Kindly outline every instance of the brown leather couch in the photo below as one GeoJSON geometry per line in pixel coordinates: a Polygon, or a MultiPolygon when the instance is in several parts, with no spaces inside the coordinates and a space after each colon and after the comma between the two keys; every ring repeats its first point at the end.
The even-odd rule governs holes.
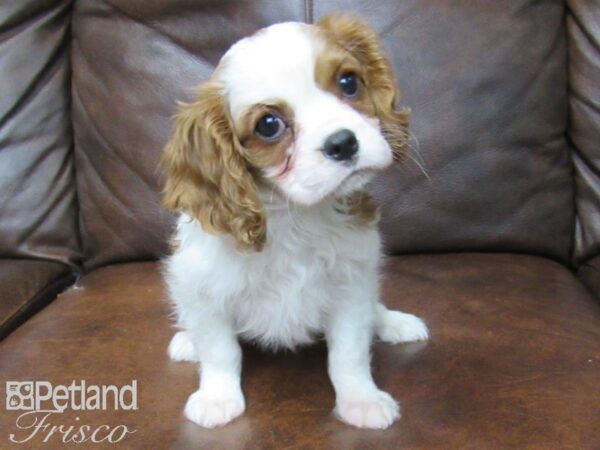
{"type": "MultiPolygon", "coordinates": [[[[58,385],[81,379],[95,385],[137,383],[137,411],[66,411],[51,417],[52,425],[126,425],[135,432],[120,442],[120,448],[491,449],[600,449],[600,60],[600,6],[596,0],[451,2],[439,0],[291,0],[221,1],[197,0],[14,0],[0,4],[0,330],[0,378],[3,403],[6,381],[47,381],[58,385]],[[197,386],[197,367],[169,362],[165,351],[173,330],[157,260],[167,252],[166,240],[174,218],[160,208],[158,158],[167,137],[176,100],[190,99],[190,87],[204,79],[226,48],[235,40],[273,22],[292,20],[311,22],[334,10],[352,11],[379,30],[404,93],[402,104],[412,107],[413,159],[383,174],[371,188],[383,207],[382,229],[388,254],[383,282],[385,303],[422,316],[432,330],[430,342],[392,347],[376,343],[373,353],[374,376],[380,385],[402,401],[403,419],[383,433],[349,428],[332,418],[333,392],[327,378],[324,346],[320,345],[291,354],[271,355],[247,346],[244,361],[244,387],[248,403],[246,415],[224,428],[208,432],[186,421],[181,412],[186,398],[197,386]]],[[[0,407],[0,448],[9,448],[9,437],[22,438],[28,433],[16,424],[20,412],[0,407]]],[[[61,448],[61,436],[50,436],[44,445],[42,432],[18,448],[61,448]]],[[[85,448],[115,447],[106,442],[85,448]]]]}

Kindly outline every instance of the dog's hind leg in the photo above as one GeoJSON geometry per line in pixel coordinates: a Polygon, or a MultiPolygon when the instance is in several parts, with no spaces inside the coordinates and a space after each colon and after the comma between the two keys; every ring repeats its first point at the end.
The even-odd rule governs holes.
{"type": "Polygon", "coordinates": [[[196,350],[187,332],[183,331],[178,331],[173,337],[168,348],[168,354],[172,361],[181,361],[198,362],[199,358],[196,350]]]}
{"type": "Polygon", "coordinates": [[[384,342],[394,344],[427,340],[429,335],[428,329],[424,321],[415,315],[387,309],[384,305],[378,304],[376,308],[376,326],[375,331],[378,338],[384,342]]]}

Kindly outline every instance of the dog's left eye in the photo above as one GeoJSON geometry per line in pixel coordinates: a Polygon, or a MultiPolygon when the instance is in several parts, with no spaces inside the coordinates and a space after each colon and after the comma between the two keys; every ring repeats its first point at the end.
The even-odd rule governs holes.
{"type": "Polygon", "coordinates": [[[358,79],[356,74],[352,72],[348,72],[341,75],[339,79],[339,85],[342,92],[345,96],[351,98],[355,96],[358,92],[358,79]]]}
{"type": "Polygon", "coordinates": [[[283,134],[286,128],[285,122],[279,117],[273,114],[264,114],[257,123],[255,129],[256,134],[262,139],[266,141],[274,141],[280,138],[283,134]]]}

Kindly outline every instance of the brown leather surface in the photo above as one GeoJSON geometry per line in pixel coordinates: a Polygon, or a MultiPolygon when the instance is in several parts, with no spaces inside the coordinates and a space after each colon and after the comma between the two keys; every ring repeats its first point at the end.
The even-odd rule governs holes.
{"type": "Polygon", "coordinates": [[[192,88],[211,73],[212,67],[231,43],[274,21],[303,20],[304,4],[299,0],[282,2],[272,0],[223,2],[116,0],[108,2],[81,0],[76,3],[73,20],[73,123],[75,134],[78,192],[81,209],[81,224],[87,269],[112,261],[152,258],[165,252],[171,218],[159,205],[160,184],[157,163],[160,152],[170,133],[170,117],[175,111],[177,100],[190,100],[192,88]]]}
{"type": "Polygon", "coordinates": [[[190,100],[190,87],[205,79],[222,53],[234,40],[276,21],[316,19],[333,10],[352,11],[380,31],[405,94],[403,103],[413,108],[413,128],[428,175],[427,179],[411,160],[375,182],[374,191],[383,204],[385,242],[391,252],[420,252],[454,250],[503,250],[549,255],[567,261],[573,242],[574,210],[570,158],[564,141],[567,113],[567,93],[564,9],[562,2],[499,1],[491,3],[464,2],[458,7],[443,1],[393,1],[277,2],[269,1],[241,2],[111,0],[107,2],[80,0],[75,5],[73,20],[73,113],[82,233],[87,269],[110,262],[154,257],[163,253],[171,219],[159,206],[160,183],[156,163],[168,135],[176,100],[190,100]]]}
{"type": "Polygon", "coordinates": [[[569,84],[570,90],[569,103],[570,119],[569,136],[574,146],[573,159],[575,168],[577,221],[575,239],[575,259],[579,264],[587,259],[600,254],[600,69],[600,3],[593,0],[571,0],[567,2],[570,12],[567,18],[569,49],[569,84]]]}
{"type": "MultiPolygon", "coordinates": [[[[245,347],[244,384],[248,409],[244,416],[225,428],[207,432],[182,418],[184,399],[197,387],[197,371],[193,364],[168,362],[165,349],[173,333],[157,263],[140,263],[110,266],[85,275],[76,289],[71,289],[0,343],[0,380],[44,380],[62,384],[83,378],[93,384],[126,384],[137,378],[139,411],[66,412],[50,422],[69,424],[78,416],[81,424],[125,424],[136,430],[119,448],[278,449],[282,448],[357,449],[600,449],[600,389],[600,306],[571,273],[556,263],[541,258],[503,254],[459,254],[389,258],[384,278],[384,299],[388,305],[418,314],[428,322],[432,337],[428,343],[396,346],[374,345],[374,378],[402,402],[403,419],[386,431],[363,431],[343,425],[332,417],[333,393],[326,374],[325,349],[321,344],[292,354],[269,354],[245,347]]],[[[1,447],[5,446],[8,434],[14,432],[17,413],[0,409],[1,447]]],[[[0,396],[4,397],[4,383],[0,384],[0,396]]]]}
{"type": "Polygon", "coordinates": [[[80,257],[77,223],[77,212],[74,183],[69,96],[70,63],[69,56],[69,30],[71,1],[22,1],[2,2],[0,9],[0,252],[1,258],[40,258],[74,264],[80,257]]]}
{"type": "Polygon", "coordinates": [[[48,261],[34,260],[0,259],[0,341],[29,316],[44,306],[72,281],[72,272],[70,268],[62,264],[48,261]]]}
{"type": "Polygon", "coordinates": [[[578,270],[578,276],[582,281],[596,297],[600,300],[600,256],[591,259],[587,261],[580,266],[578,270]]]}

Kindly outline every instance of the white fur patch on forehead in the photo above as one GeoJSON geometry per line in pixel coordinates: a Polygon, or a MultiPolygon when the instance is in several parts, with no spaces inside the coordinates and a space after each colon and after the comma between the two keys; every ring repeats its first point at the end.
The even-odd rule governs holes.
{"type": "Polygon", "coordinates": [[[310,25],[294,22],[287,22],[273,25],[260,30],[253,35],[239,41],[230,48],[221,61],[219,77],[223,82],[228,95],[230,108],[235,120],[250,106],[272,100],[283,100],[291,104],[301,100],[305,94],[316,87],[314,77],[316,57],[323,44],[310,25]]]}

